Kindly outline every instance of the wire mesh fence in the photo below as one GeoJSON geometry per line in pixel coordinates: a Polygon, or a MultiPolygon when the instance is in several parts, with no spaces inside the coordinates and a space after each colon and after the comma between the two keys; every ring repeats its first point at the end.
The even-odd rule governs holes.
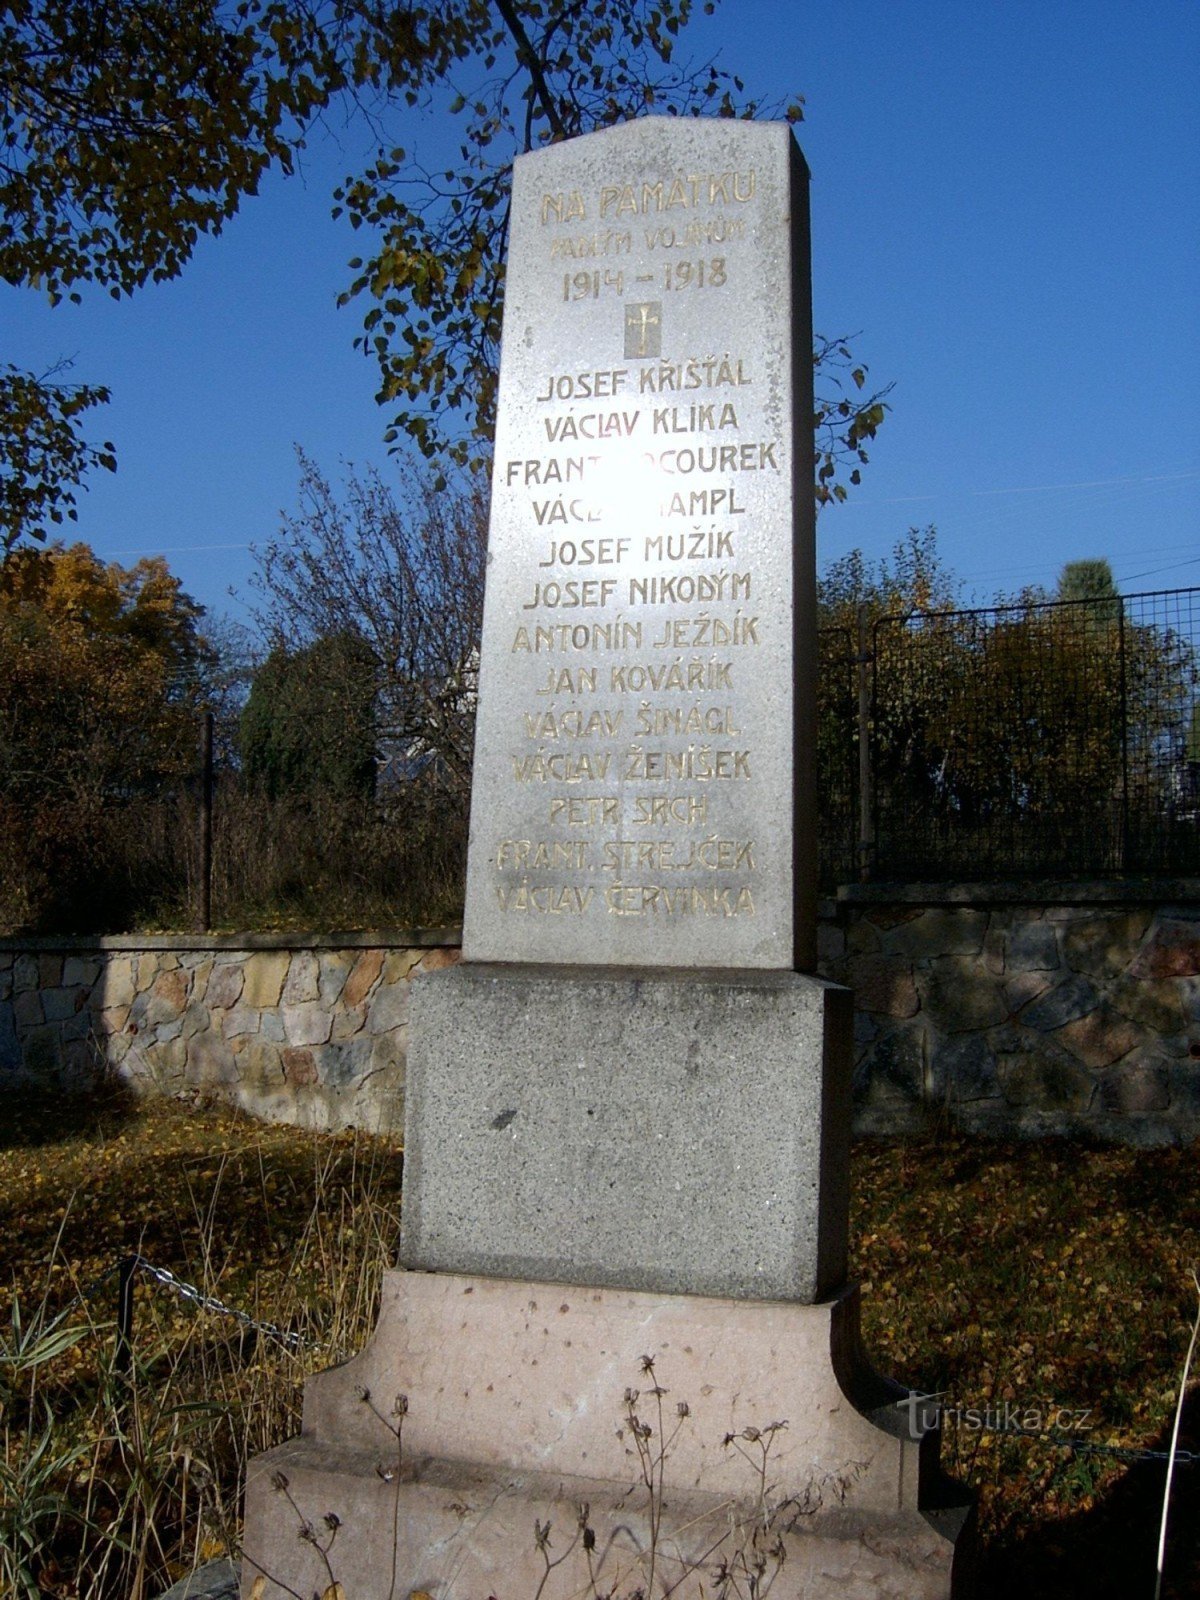
{"type": "MultiPolygon", "coordinates": [[[[1084,602],[1042,602],[904,616],[866,612],[820,632],[818,721],[819,853],[824,889],[858,878],[936,880],[1048,875],[1200,873],[1200,587],[1084,602]]],[[[211,729],[211,765],[202,758],[209,732],[187,721],[150,777],[119,749],[103,762],[83,746],[69,766],[77,785],[0,771],[0,927],[94,934],[160,927],[363,927],[454,920],[460,915],[466,858],[468,777],[421,745],[398,740],[363,781],[328,750],[324,768],[310,760],[315,702],[302,701],[302,784],[255,778],[238,717],[211,729]]],[[[455,701],[455,744],[469,750],[473,701],[455,701]]]]}
{"type": "Polygon", "coordinates": [[[869,650],[872,682],[869,727],[856,730],[869,740],[869,796],[860,805],[870,874],[875,877],[941,879],[1041,874],[1190,873],[1200,870],[1200,588],[1076,602],[1043,602],[873,620],[869,650]]]}
{"type": "Polygon", "coordinates": [[[856,632],[848,627],[827,627],[820,630],[818,644],[818,744],[817,755],[819,878],[826,889],[855,877],[858,859],[859,755],[860,712],[858,687],[859,665],[856,632]]]}
{"type": "Polygon", "coordinates": [[[111,784],[87,809],[50,790],[37,806],[5,809],[0,772],[0,931],[92,934],[185,929],[345,929],[453,922],[460,914],[466,855],[466,795],[427,767],[401,781],[384,772],[372,786],[351,792],[320,784],[271,791],[246,772],[235,721],[215,724],[213,766],[206,780],[204,728],[194,729],[176,770],[143,792],[111,784]]]}

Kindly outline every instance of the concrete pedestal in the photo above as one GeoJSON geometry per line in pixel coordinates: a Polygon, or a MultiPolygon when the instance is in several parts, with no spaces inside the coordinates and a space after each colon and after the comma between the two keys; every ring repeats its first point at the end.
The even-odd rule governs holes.
{"type": "Polygon", "coordinates": [[[849,990],[793,972],[675,971],[466,963],[414,979],[411,997],[401,1261],[411,1267],[683,1293],[813,1301],[845,1282],[852,1010],[849,990]]]}
{"type": "Polygon", "coordinates": [[[442,1600],[561,1600],[580,1594],[721,1595],[721,1571],[741,1574],[741,1593],[755,1569],[775,1600],[930,1600],[956,1593],[955,1543],[967,1512],[937,1473],[936,1436],[922,1432],[919,1407],[901,1404],[905,1392],[872,1374],[860,1352],[855,1291],[813,1305],[656,1294],[448,1274],[388,1273],[376,1335],[360,1356],[306,1385],[302,1435],[252,1463],[247,1494],[243,1596],[265,1574],[265,1600],[322,1593],[335,1577],[352,1600],[405,1600],[415,1590],[442,1600]],[[328,1554],[300,1535],[306,1522],[328,1554]]]}

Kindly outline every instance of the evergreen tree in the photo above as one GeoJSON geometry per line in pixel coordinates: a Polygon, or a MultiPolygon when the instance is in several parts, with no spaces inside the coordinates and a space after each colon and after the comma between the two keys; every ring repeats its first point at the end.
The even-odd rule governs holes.
{"type": "Polygon", "coordinates": [[[247,782],[273,800],[284,796],[369,799],[374,793],[376,766],[375,704],[376,690],[373,653],[358,634],[343,631],[292,651],[276,646],[255,675],[240,723],[240,746],[247,782]]]}

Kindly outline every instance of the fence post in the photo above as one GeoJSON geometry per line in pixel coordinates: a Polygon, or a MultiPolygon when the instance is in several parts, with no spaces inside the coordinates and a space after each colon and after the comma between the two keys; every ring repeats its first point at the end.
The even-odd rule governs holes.
{"type": "Polygon", "coordinates": [[[1121,867],[1124,872],[1131,871],[1129,774],[1128,751],[1128,708],[1125,617],[1124,598],[1119,598],[1117,602],[1119,653],[1119,676],[1121,735],[1121,788],[1122,802],[1121,825],[1121,867]]]}
{"type": "Polygon", "coordinates": [[[137,1257],[132,1255],[121,1258],[118,1268],[117,1320],[114,1371],[119,1378],[128,1379],[132,1368],[132,1342],[134,1299],[134,1284],[138,1261],[137,1257]]]}
{"type": "Polygon", "coordinates": [[[868,648],[868,614],[866,605],[859,605],[857,619],[858,725],[858,772],[859,804],[858,831],[858,879],[864,883],[870,880],[874,849],[873,828],[873,809],[870,734],[871,695],[868,668],[874,658],[868,648]]]}
{"type": "Polygon", "coordinates": [[[212,838],[214,713],[206,711],[203,717],[201,737],[201,778],[199,820],[199,866],[197,928],[200,933],[207,933],[211,926],[212,838]]]}

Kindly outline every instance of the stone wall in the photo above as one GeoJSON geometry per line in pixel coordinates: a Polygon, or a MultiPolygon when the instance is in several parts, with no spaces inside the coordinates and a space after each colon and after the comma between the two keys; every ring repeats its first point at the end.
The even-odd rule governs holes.
{"type": "MultiPolygon", "coordinates": [[[[939,888],[851,887],[823,907],[821,972],[854,988],[856,1000],[855,1092],[857,1132],[882,1134],[949,1126],[999,1136],[1059,1134],[1143,1143],[1185,1142],[1200,1135],[1200,892],[1188,884],[1172,886],[1171,899],[1126,885],[1046,885],[1037,897],[1028,885],[939,888]]],[[[458,961],[457,929],[303,939],[256,936],[0,942],[0,1089],[32,1081],[76,1089],[107,1073],[141,1092],[201,1093],[234,1103],[255,1115],[314,1127],[401,1128],[410,974],[458,961]]]]}
{"type": "Polygon", "coordinates": [[[856,996],[855,1091],[857,1132],[882,1134],[949,1124],[970,1132],[1020,1136],[1061,1134],[1138,1143],[1187,1142],[1200,1134],[1200,905],[1192,885],[1176,886],[1189,894],[1177,904],[1135,902],[1127,885],[1048,886],[1035,903],[1027,886],[991,886],[939,892],[882,887],[844,889],[821,929],[824,974],[853,988],[856,996]]]}
{"type": "Polygon", "coordinates": [[[107,939],[91,942],[7,941],[0,948],[0,1088],[35,1082],[68,1090],[86,1088],[103,1075],[141,1093],[198,1093],[239,1106],[257,1117],[323,1129],[356,1126],[374,1130],[402,1128],[410,973],[450,964],[458,960],[457,931],[405,933],[403,943],[380,943],[380,936],[343,936],[335,942],[278,940],[269,937],[107,939]]]}

